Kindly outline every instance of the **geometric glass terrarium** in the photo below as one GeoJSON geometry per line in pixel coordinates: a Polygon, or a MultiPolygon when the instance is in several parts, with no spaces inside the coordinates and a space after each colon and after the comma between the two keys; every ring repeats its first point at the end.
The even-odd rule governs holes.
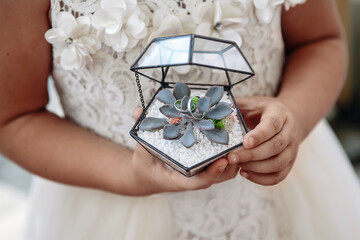
{"type": "Polygon", "coordinates": [[[157,38],[151,41],[131,67],[135,74],[143,108],[143,112],[131,130],[130,135],[149,152],[187,177],[192,176],[202,171],[210,164],[243,144],[243,137],[248,131],[231,90],[233,86],[254,76],[254,72],[250,65],[235,42],[226,40],[190,34],[178,36],[157,38]],[[139,75],[159,83],[160,87],[146,106],[142,94],[139,75]]]}

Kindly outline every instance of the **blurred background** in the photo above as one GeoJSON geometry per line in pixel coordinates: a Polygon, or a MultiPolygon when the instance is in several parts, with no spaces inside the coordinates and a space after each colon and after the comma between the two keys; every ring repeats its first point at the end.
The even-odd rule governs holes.
{"type": "Polygon", "coordinates": [[[360,58],[360,0],[337,0],[339,10],[347,36],[349,52],[349,67],[347,79],[342,92],[338,100],[336,105],[328,116],[328,120],[333,128],[357,171],[358,175],[360,175],[360,58]]]}
{"type": "MultiPolygon", "coordinates": [[[[360,180],[360,58],[360,0],[337,0],[339,11],[346,31],[349,50],[349,67],[348,76],[343,90],[336,104],[327,117],[330,123],[348,155],[360,180]]],[[[20,239],[22,232],[21,226],[25,220],[27,194],[30,188],[31,180],[31,175],[0,155],[0,239],[20,239]]],[[[49,85],[49,89],[51,100],[48,107],[57,113],[61,115],[62,113],[56,93],[52,82],[50,80],[49,85]]]]}

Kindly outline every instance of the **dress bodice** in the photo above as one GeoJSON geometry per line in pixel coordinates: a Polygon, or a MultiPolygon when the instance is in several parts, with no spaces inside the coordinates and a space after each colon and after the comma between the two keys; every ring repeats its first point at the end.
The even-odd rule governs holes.
{"type": "MultiPolygon", "coordinates": [[[[128,133],[134,123],[132,112],[140,103],[134,76],[129,67],[146,44],[154,37],[194,33],[233,40],[237,42],[255,72],[255,77],[236,86],[232,91],[235,96],[274,95],[280,82],[284,57],[284,49],[281,30],[281,13],[283,3],[286,9],[304,0],[269,0],[265,1],[249,0],[141,0],[137,1],[133,0],[53,0],[51,13],[53,30],[46,38],[54,44],[53,53],[54,57],[53,76],[66,118],[102,136],[129,147],[133,147],[135,143],[130,137],[128,133]],[[62,14],[67,11],[73,18],[62,14]]],[[[269,228],[269,223],[276,220],[271,218],[275,203],[257,186],[240,178],[218,185],[207,190],[178,194],[173,202],[178,230],[179,239],[209,239],[215,236],[227,236],[219,239],[262,239],[272,235],[275,230],[269,228]]],[[[158,87],[153,81],[142,80],[145,99],[149,99],[158,87]]]]}
{"type": "MultiPolygon", "coordinates": [[[[62,64],[66,47],[54,45],[54,61],[53,76],[66,117],[76,123],[112,140],[130,147],[134,147],[134,143],[127,133],[133,124],[132,110],[140,105],[134,75],[129,70],[134,58],[140,54],[145,44],[154,37],[179,34],[196,33],[235,40],[240,46],[255,72],[256,76],[250,80],[242,83],[233,89],[233,93],[237,96],[272,95],[276,92],[281,76],[284,51],[280,25],[281,1],[271,1],[265,6],[257,6],[253,0],[198,1],[179,0],[175,1],[155,0],[137,2],[137,8],[145,14],[144,22],[147,28],[147,35],[141,38],[136,45],[121,52],[99,40],[99,30],[95,30],[91,25],[86,37],[92,37],[97,43],[97,50],[93,52],[84,66],[65,69],[62,64]],[[216,31],[215,24],[222,24],[222,29],[216,31]]],[[[64,25],[61,21],[65,22],[64,18],[57,18],[60,12],[68,12],[76,17],[85,16],[91,19],[101,7],[100,0],[90,0],[86,1],[76,0],[52,0],[52,24],[54,28],[60,28],[64,25]]],[[[149,99],[157,87],[153,82],[143,80],[142,84],[145,91],[145,98],[149,99]]],[[[79,63],[85,59],[74,59],[79,63]]],[[[92,51],[96,48],[92,44],[92,51]]],[[[75,66],[77,63],[69,62],[75,66]]],[[[84,46],[89,48],[90,44],[84,46]]]]}

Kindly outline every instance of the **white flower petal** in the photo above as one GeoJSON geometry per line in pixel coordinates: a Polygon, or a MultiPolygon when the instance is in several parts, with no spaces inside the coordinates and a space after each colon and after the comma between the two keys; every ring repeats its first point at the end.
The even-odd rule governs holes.
{"type": "Polygon", "coordinates": [[[63,30],[64,29],[56,28],[51,28],[53,29],[49,29],[45,34],[45,37],[48,42],[52,44],[56,47],[60,47],[64,45],[65,45],[65,40],[69,38],[69,36],[67,36],[63,30]]]}
{"type": "Polygon", "coordinates": [[[243,18],[227,18],[221,21],[221,22],[224,26],[225,27],[229,27],[237,24],[241,24],[245,22],[247,22],[247,20],[243,18]]]}
{"type": "Polygon", "coordinates": [[[61,12],[57,14],[56,18],[57,27],[63,29],[66,35],[67,34],[70,37],[73,31],[77,26],[78,24],[74,16],[71,14],[67,12],[61,12]]]}
{"type": "Polygon", "coordinates": [[[284,3],[284,0],[272,0],[271,3],[272,6],[275,6],[280,5],[284,3]]]}
{"type": "Polygon", "coordinates": [[[120,8],[126,11],[127,7],[126,1],[122,0],[101,0],[101,8],[108,11],[113,9],[120,8]]]}
{"type": "Polygon", "coordinates": [[[126,3],[129,5],[137,5],[137,0],[126,0],[126,3]]]}
{"type": "Polygon", "coordinates": [[[107,35],[106,37],[108,40],[110,46],[116,51],[120,52],[124,51],[128,44],[129,40],[125,33],[122,31],[114,35],[107,35]]]}
{"type": "Polygon", "coordinates": [[[75,20],[79,23],[77,24],[89,26],[91,25],[91,19],[89,17],[85,16],[81,16],[79,17],[75,20]]]}
{"type": "Polygon", "coordinates": [[[71,22],[75,25],[76,25],[76,20],[74,16],[70,13],[66,12],[60,12],[56,15],[56,19],[57,27],[60,28],[65,28],[68,23],[71,22]],[[66,24],[65,26],[63,25],[64,23],[66,24]]]}
{"type": "Polygon", "coordinates": [[[180,20],[177,16],[173,15],[169,15],[164,19],[163,19],[162,23],[158,29],[158,30],[154,32],[150,35],[149,40],[150,40],[156,37],[164,37],[169,36],[178,35],[183,33],[182,24],[180,20]]]}
{"type": "Polygon", "coordinates": [[[137,29],[126,31],[126,32],[134,38],[139,40],[145,38],[147,34],[148,31],[147,30],[145,23],[140,23],[140,27],[137,29]]]}
{"type": "Polygon", "coordinates": [[[156,27],[160,27],[165,17],[169,15],[169,13],[168,12],[162,9],[156,9],[154,12],[152,22],[153,22],[153,26],[156,27]]]}
{"type": "Polygon", "coordinates": [[[239,47],[243,46],[242,45],[242,41],[243,42],[242,38],[235,30],[231,29],[227,30],[225,30],[221,32],[221,38],[230,40],[236,42],[239,47]]]}
{"type": "Polygon", "coordinates": [[[113,24],[109,24],[106,28],[105,26],[105,33],[108,34],[113,35],[119,32],[122,27],[123,23],[121,22],[114,22],[113,24]]]}
{"type": "Polygon", "coordinates": [[[88,36],[84,36],[80,39],[82,44],[86,47],[87,51],[91,54],[95,54],[95,52],[101,48],[101,44],[98,40],[97,38],[88,36]]]}
{"type": "Polygon", "coordinates": [[[269,0],[254,0],[254,5],[257,9],[262,10],[266,8],[268,6],[269,0]]]}
{"type": "Polygon", "coordinates": [[[78,38],[84,35],[85,35],[89,34],[90,30],[90,26],[91,22],[90,18],[83,16],[78,18],[77,19],[77,25],[73,30],[71,34],[71,37],[74,38],[78,38]]]}
{"type": "Polygon", "coordinates": [[[132,49],[136,46],[139,41],[139,40],[129,37],[128,39],[128,43],[126,47],[125,51],[128,51],[132,49]]]}
{"type": "Polygon", "coordinates": [[[206,22],[205,23],[199,24],[197,28],[196,29],[195,33],[201,35],[210,36],[213,30],[213,24],[206,22]]]}
{"type": "Polygon", "coordinates": [[[286,10],[288,10],[292,7],[295,7],[296,5],[304,3],[307,0],[285,0],[284,5],[286,10]]]}
{"type": "Polygon", "coordinates": [[[106,11],[99,9],[93,14],[92,19],[92,25],[97,29],[99,29],[106,26],[106,25],[110,19],[106,11]]]}
{"type": "Polygon", "coordinates": [[[247,13],[248,13],[246,9],[244,8],[239,7],[231,5],[222,5],[222,17],[223,19],[230,18],[242,18],[242,19],[246,18],[247,13]]]}
{"type": "Polygon", "coordinates": [[[133,31],[138,28],[140,27],[138,26],[144,22],[139,18],[139,17],[137,13],[134,13],[130,15],[127,20],[126,28],[131,31],[133,31]]]}
{"type": "Polygon", "coordinates": [[[260,23],[265,24],[269,24],[271,22],[273,15],[274,11],[275,10],[270,7],[268,7],[262,10],[258,10],[256,11],[256,15],[260,22],[260,23]]]}
{"type": "Polygon", "coordinates": [[[60,65],[66,70],[80,69],[80,61],[79,56],[75,48],[76,47],[68,47],[70,48],[65,48],[61,54],[60,65]]]}
{"type": "Polygon", "coordinates": [[[112,21],[123,22],[126,17],[127,11],[117,8],[119,9],[113,9],[110,11],[108,11],[108,14],[112,17],[110,18],[114,20],[112,21]]]}
{"type": "Polygon", "coordinates": [[[214,6],[212,3],[208,2],[205,2],[198,5],[191,13],[193,20],[196,24],[200,24],[204,22],[208,22],[212,23],[214,19],[214,6]]]}
{"type": "Polygon", "coordinates": [[[137,14],[134,14],[128,18],[126,26],[126,32],[136,39],[141,39],[145,37],[147,33],[146,25],[145,22],[140,19],[137,14]]]}

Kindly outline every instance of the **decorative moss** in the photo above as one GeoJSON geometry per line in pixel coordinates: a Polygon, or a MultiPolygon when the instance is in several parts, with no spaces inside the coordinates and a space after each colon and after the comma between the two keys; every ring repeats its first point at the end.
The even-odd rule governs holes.
{"type": "Polygon", "coordinates": [[[192,100],[195,106],[196,107],[200,98],[201,97],[196,96],[192,98],[192,100]]]}
{"type": "Polygon", "coordinates": [[[225,128],[225,123],[224,125],[223,119],[221,120],[210,119],[214,122],[215,128],[217,128],[221,129],[225,128]]]}

